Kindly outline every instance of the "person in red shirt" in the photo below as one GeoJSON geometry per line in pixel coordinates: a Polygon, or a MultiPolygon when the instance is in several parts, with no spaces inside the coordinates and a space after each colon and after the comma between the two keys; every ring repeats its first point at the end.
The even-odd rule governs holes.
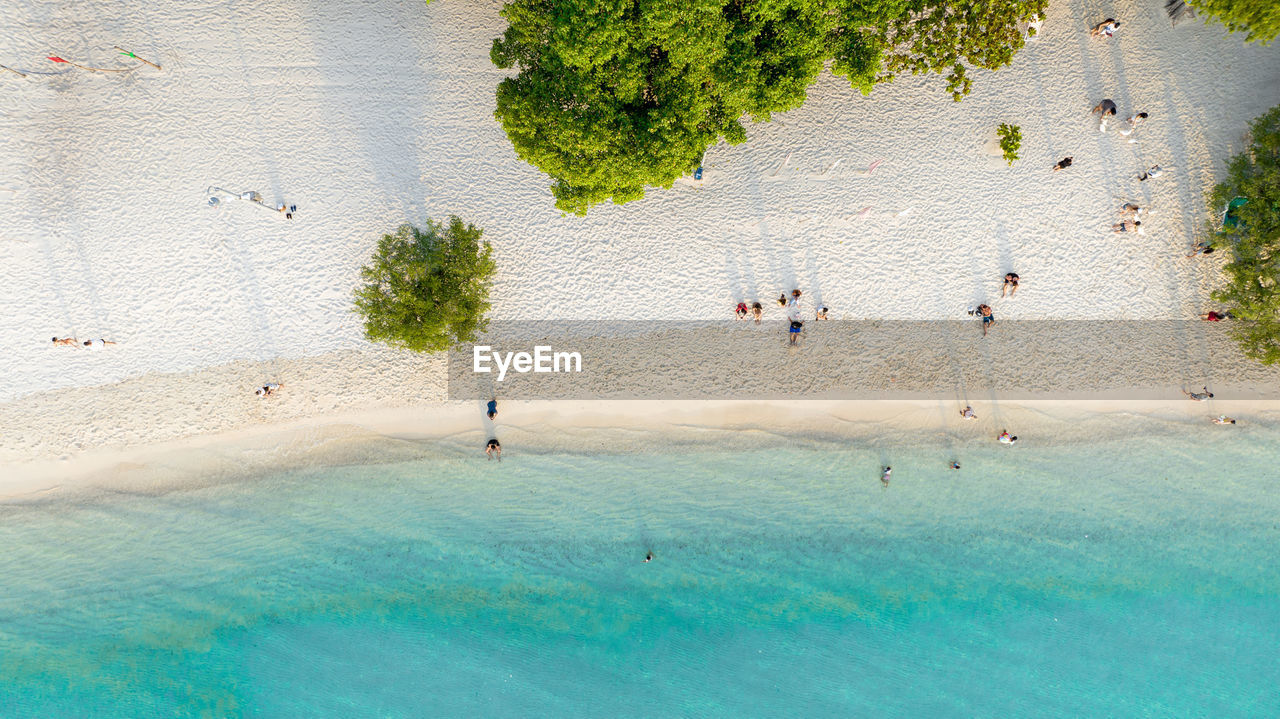
{"type": "Polygon", "coordinates": [[[1232,318],[1229,312],[1223,312],[1211,311],[1207,313],[1200,315],[1200,318],[1205,321],[1216,322],[1232,318]]]}

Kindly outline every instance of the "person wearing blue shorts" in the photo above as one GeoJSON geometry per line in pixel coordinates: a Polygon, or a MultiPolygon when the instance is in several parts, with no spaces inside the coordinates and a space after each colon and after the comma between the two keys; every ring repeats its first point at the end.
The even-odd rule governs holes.
{"type": "Polygon", "coordinates": [[[790,322],[789,333],[789,340],[791,345],[795,345],[798,344],[799,335],[803,329],[803,322],[797,318],[793,318],[790,322]]]}

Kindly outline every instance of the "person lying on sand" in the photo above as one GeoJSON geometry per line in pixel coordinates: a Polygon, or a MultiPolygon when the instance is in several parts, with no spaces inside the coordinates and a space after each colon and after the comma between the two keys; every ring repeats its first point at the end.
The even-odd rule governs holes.
{"type": "Polygon", "coordinates": [[[488,460],[490,460],[496,457],[499,462],[501,461],[501,449],[500,442],[495,437],[488,440],[485,451],[488,460]]]}
{"type": "Polygon", "coordinates": [[[1193,251],[1185,257],[1190,258],[1199,255],[1206,255],[1211,254],[1216,250],[1207,242],[1202,241],[1198,243],[1193,247],[1193,251]]]}
{"type": "Polygon", "coordinates": [[[1107,18],[1092,28],[1089,34],[1093,37],[1111,38],[1120,26],[1120,22],[1112,18],[1107,18]]]}
{"type": "Polygon", "coordinates": [[[1055,165],[1054,164],[1053,171],[1056,172],[1071,166],[1074,159],[1070,156],[1066,156],[1055,165]]]}
{"type": "Polygon", "coordinates": [[[489,420],[495,420],[497,413],[497,404],[496,399],[491,399],[487,404],[486,415],[489,420]]]}
{"type": "Polygon", "coordinates": [[[1194,393],[1183,390],[1182,391],[1185,395],[1193,401],[1206,401],[1206,400],[1214,397],[1213,393],[1208,391],[1206,386],[1201,393],[1194,393]]]}
{"type": "Polygon", "coordinates": [[[68,338],[61,338],[54,336],[52,340],[53,345],[68,346],[79,346],[79,342],[74,338],[66,337],[68,338]]]}
{"type": "Polygon", "coordinates": [[[1121,206],[1119,213],[1122,219],[1135,219],[1148,211],[1147,209],[1133,203],[1126,203],[1121,206]]]}
{"type": "Polygon", "coordinates": [[[1142,225],[1141,221],[1126,221],[1113,225],[1112,230],[1115,233],[1120,233],[1135,232],[1140,234],[1142,233],[1141,226],[1142,225]]]}
{"type": "Polygon", "coordinates": [[[84,346],[94,350],[100,350],[109,345],[116,345],[117,343],[113,341],[107,341],[103,339],[96,339],[92,340],[87,340],[82,343],[84,346]]]}
{"type": "Polygon", "coordinates": [[[1011,297],[1015,294],[1018,288],[1020,279],[1018,274],[1010,272],[1005,275],[1004,277],[1002,289],[1002,297],[1005,296],[1006,291],[1008,291],[1008,296],[1011,297]]]}
{"type": "Polygon", "coordinates": [[[1018,437],[1010,435],[1007,430],[1002,430],[1002,433],[998,437],[998,442],[1006,444],[1013,444],[1018,441],[1018,437]]]}
{"type": "Polygon", "coordinates": [[[276,391],[282,387],[282,383],[267,383],[255,390],[255,394],[261,398],[272,396],[276,391]]]}
{"type": "Polygon", "coordinates": [[[1217,417],[1212,419],[1213,423],[1221,425],[1229,424],[1234,425],[1238,422],[1233,418],[1228,417],[1225,415],[1220,415],[1217,417]]]}
{"type": "Polygon", "coordinates": [[[1200,320],[1215,322],[1232,319],[1233,317],[1230,312],[1225,311],[1223,312],[1212,311],[1200,315],[1200,320]]]}

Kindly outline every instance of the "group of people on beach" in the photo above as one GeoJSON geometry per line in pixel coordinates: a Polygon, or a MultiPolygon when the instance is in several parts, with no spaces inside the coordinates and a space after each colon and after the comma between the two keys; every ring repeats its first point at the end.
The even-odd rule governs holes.
{"type": "MultiPolygon", "coordinates": [[[[785,310],[788,321],[789,344],[798,345],[800,335],[804,328],[805,314],[801,308],[802,290],[796,288],[791,291],[790,295],[783,291],[776,301],[779,306],[785,310]]],[[[764,310],[761,302],[753,301],[749,306],[745,300],[739,300],[735,308],[735,316],[738,321],[754,318],[755,324],[761,324],[764,314],[764,310]]],[[[820,304],[814,310],[814,321],[828,320],[829,308],[820,304]]]]}

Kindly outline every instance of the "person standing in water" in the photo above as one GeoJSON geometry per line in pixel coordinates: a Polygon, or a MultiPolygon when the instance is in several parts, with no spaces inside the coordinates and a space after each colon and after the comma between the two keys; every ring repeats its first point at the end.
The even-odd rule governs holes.
{"type": "Polygon", "coordinates": [[[488,440],[485,451],[487,459],[493,459],[496,457],[499,462],[501,462],[501,448],[500,443],[497,438],[492,438],[488,440]]]}
{"type": "Polygon", "coordinates": [[[885,466],[883,470],[881,479],[882,483],[885,487],[889,486],[891,475],[892,470],[891,466],[885,466]]]}
{"type": "Polygon", "coordinates": [[[654,557],[653,553],[650,551],[648,551],[645,556],[644,563],[648,563],[652,561],[654,557]]]}

